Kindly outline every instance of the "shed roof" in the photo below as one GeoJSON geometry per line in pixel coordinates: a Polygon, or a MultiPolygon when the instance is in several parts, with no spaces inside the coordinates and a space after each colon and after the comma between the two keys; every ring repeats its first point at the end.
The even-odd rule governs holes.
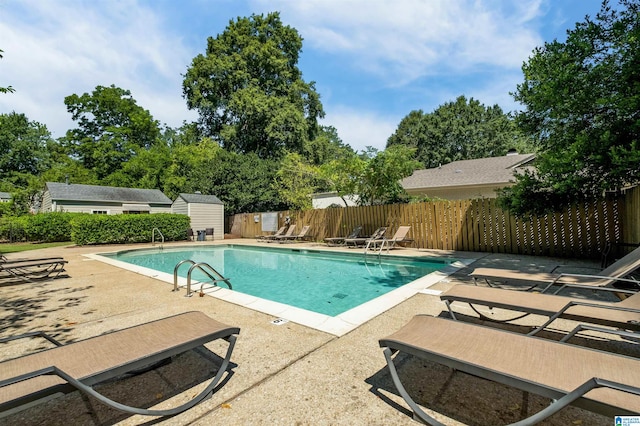
{"type": "Polygon", "coordinates": [[[207,204],[225,204],[221,200],[214,195],[192,194],[180,193],[178,196],[188,203],[207,204]]]}
{"type": "Polygon", "coordinates": [[[8,192],[0,192],[0,199],[11,199],[11,194],[8,192]]]}
{"type": "Polygon", "coordinates": [[[80,201],[103,202],[141,203],[152,204],[162,204],[171,205],[172,201],[158,189],[145,189],[114,187],[104,186],[47,182],[46,187],[50,194],[53,201],[80,201]]]}
{"type": "Polygon", "coordinates": [[[446,164],[436,168],[417,170],[410,176],[402,180],[402,185],[406,190],[411,189],[433,188],[459,186],[488,185],[494,184],[498,185],[507,184],[514,180],[515,169],[529,163],[535,158],[535,154],[510,154],[505,156],[456,161],[446,164]]]}

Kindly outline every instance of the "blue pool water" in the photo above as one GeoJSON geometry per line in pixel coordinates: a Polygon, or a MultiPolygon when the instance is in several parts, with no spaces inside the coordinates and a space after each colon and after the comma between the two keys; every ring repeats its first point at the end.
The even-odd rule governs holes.
{"type": "MultiPolygon", "coordinates": [[[[229,245],[158,250],[135,250],[103,255],[117,260],[163,272],[173,274],[175,266],[182,260],[190,259],[196,262],[206,262],[228,279],[236,291],[331,316],[337,315],[417,279],[445,267],[448,263],[371,255],[364,257],[362,253],[342,254],[305,250],[236,246],[229,245]]],[[[179,275],[185,278],[190,265],[186,264],[179,269],[179,275]]],[[[206,281],[205,276],[194,271],[192,279],[206,281]]]]}

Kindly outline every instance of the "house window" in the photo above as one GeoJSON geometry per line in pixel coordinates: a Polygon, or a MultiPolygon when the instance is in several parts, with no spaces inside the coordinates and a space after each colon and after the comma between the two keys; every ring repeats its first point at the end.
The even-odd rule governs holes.
{"type": "Polygon", "coordinates": [[[123,214],[148,214],[151,212],[147,211],[129,210],[125,210],[124,209],[123,214]]]}
{"type": "Polygon", "coordinates": [[[108,214],[108,211],[106,210],[92,210],[91,213],[94,214],[106,214],[104,215],[108,214]]]}

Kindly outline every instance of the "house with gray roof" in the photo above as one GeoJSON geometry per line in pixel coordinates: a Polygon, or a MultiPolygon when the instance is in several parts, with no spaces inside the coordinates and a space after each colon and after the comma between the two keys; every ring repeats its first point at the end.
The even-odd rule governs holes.
{"type": "Polygon", "coordinates": [[[510,153],[505,156],[457,161],[446,164],[436,168],[417,170],[410,176],[402,180],[401,184],[409,195],[456,200],[483,198],[496,198],[497,190],[515,184],[515,174],[526,168],[533,168],[532,164],[535,158],[535,154],[526,154],[510,153]]]}
{"type": "Polygon", "coordinates": [[[131,214],[152,213],[171,213],[172,201],[158,189],[149,189],[126,188],[65,183],[47,182],[43,196],[41,212],[78,212],[98,214],[116,214],[127,213],[131,214]]]}
{"type": "Polygon", "coordinates": [[[8,192],[0,192],[0,202],[9,202],[11,199],[12,198],[10,193],[8,192]]]}
{"type": "Polygon", "coordinates": [[[191,220],[191,226],[194,235],[201,237],[200,239],[216,240],[220,240],[224,239],[224,204],[219,198],[214,195],[206,195],[199,193],[192,194],[180,193],[172,205],[172,212],[178,214],[185,214],[189,216],[191,220]]]}

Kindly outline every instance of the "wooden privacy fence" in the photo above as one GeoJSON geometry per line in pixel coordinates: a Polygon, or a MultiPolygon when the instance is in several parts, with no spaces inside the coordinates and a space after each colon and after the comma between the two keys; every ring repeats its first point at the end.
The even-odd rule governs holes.
{"type": "MultiPolygon", "coordinates": [[[[311,225],[310,233],[316,241],[321,241],[327,237],[346,236],[355,226],[363,226],[363,234],[368,235],[381,226],[388,226],[387,236],[391,236],[400,225],[411,225],[409,236],[415,240],[417,247],[429,249],[471,251],[578,257],[597,257],[607,243],[622,242],[640,242],[640,189],[636,188],[624,195],[574,206],[562,212],[532,218],[528,220],[516,218],[500,208],[494,199],[426,202],[419,203],[321,209],[305,211],[289,211],[277,212],[279,226],[284,225],[286,216],[300,228],[305,225],[311,225]]],[[[237,214],[228,218],[230,232],[249,239],[264,234],[261,230],[261,213],[237,214]]]]}

